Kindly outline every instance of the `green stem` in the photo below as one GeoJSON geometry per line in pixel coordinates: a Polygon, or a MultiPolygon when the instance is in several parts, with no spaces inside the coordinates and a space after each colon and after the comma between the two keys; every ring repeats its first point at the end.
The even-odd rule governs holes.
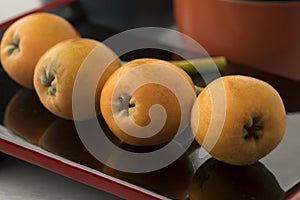
{"type": "MultiPolygon", "coordinates": [[[[212,71],[216,69],[214,66],[216,66],[218,70],[221,70],[225,68],[227,64],[226,58],[222,56],[218,56],[220,57],[204,58],[202,58],[186,60],[174,60],[168,61],[176,65],[184,70],[189,74],[195,74],[199,73],[212,71]]],[[[127,63],[126,61],[122,61],[122,65],[126,64],[127,63]]]]}
{"type": "MultiPolygon", "coordinates": [[[[214,66],[215,66],[220,70],[224,69],[226,67],[227,63],[226,58],[222,56],[218,56],[220,57],[204,58],[192,59],[188,60],[184,60],[168,61],[176,65],[184,70],[189,74],[195,74],[201,72],[207,72],[215,70],[214,66]]],[[[194,85],[197,96],[202,92],[204,88],[194,85]]],[[[122,65],[128,63],[123,61],[122,61],[122,65]]]]}
{"type": "Polygon", "coordinates": [[[213,70],[215,70],[216,69],[212,66],[218,66],[216,67],[220,70],[224,69],[224,68],[227,64],[226,58],[222,56],[218,56],[220,57],[206,58],[202,58],[186,60],[170,61],[172,63],[180,67],[184,70],[189,74],[194,74],[200,72],[205,72],[213,70]]]}

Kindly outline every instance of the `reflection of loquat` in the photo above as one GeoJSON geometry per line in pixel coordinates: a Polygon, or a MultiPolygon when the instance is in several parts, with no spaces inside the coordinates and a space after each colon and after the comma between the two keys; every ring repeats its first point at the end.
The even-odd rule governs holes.
{"type": "Polygon", "coordinates": [[[104,165],[91,155],[85,147],[77,133],[75,125],[73,121],[56,118],[56,120],[45,130],[38,143],[39,146],[44,149],[55,154],[67,159],[78,163],[101,171],[104,165]]]}
{"type": "Polygon", "coordinates": [[[262,163],[258,162],[251,165],[243,166],[230,165],[219,161],[213,158],[211,158],[204,163],[196,172],[192,179],[189,191],[189,200],[196,200],[227,199],[229,200],[252,199],[262,200],[269,199],[276,200],[283,199],[285,193],[280,186],[276,178],[262,163]]]}
{"type": "Polygon", "coordinates": [[[5,126],[12,130],[15,134],[21,137],[27,141],[33,144],[37,144],[39,139],[44,132],[50,124],[54,121],[56,117],[46,109],[44,107],[40,102],[35,92],[29,89],[24,88],[19,90],[10,101],[6,108],[5,114],[4,121],[5,126]]]}
{"type": "Polygon", "coordinates": [[[184,154],[177,160],[171,164],[161,169],[152,172],[142,173],[131,173],[119,171],[111,168],[107,166],[104,167],[103,172],[109,175],[131,183],[136,185],[150,190],[161,195],[167,196],[172,199],[182,200],[186,200],[188,196],[188,190],[194,173],[194,169],[191,162],[186,154],[184,154]]]}

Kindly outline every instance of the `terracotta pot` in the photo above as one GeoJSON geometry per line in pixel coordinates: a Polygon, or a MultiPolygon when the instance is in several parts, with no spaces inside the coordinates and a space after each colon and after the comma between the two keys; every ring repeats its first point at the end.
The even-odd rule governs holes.
{"type": "Polygon", "coordinates": [[[290,1],[260,2],[236,0],[174,0],[174,6],[175,20],[179,30],[195,39],[212,55],[224,55],[230,61],[250,66],[295,79],[300,80],[300,1],[290,1]]]}

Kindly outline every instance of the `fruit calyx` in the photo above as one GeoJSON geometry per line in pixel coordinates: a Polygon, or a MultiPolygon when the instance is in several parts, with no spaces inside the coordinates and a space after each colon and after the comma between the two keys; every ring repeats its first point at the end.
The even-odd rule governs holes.
{"type": "Polygon", "coordinates": [[[131,96],[127,94],[122,94],[124,95],[121,95],[118,99],[119,112],[123,111],[125,110],[129,115],[129,109],[134,108],[135,106],[135,101],[131,96]]]}
{"type": "Polygon", "coordinates": [[[253,140],[251,139],[258,140],[262,135],[262,127],[261,120],[257,117],[253,117],[255,118],[251,118],[251,120],[249,124],[245,124],[243,128],[243,138],[246,140],[253,140]]]}
{"type": "Polygon", "coordinates": [[[55,96],[57,90],[57,86],[56,82],[57,82],[54,75],[50,70],[48,67],[46,70],[46,73],[40,77],[42,85],[43,85],[48,88],[48,92],[51,96],[55,96]]]}
{"type": "Polygon", "coordinates": [[[20,39],[18,35],[18,34],[15,33],[12,40],[12,44],[8,45],[5,49],[5,53],[6,52],[10,55],[19,53],[20,51],[19,47],[20,39]]]}

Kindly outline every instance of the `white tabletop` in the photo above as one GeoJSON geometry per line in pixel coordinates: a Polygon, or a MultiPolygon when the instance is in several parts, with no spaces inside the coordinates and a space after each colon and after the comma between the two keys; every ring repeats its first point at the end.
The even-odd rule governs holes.
{"type": "Polygon", "coordinates": [[[41,0],[28,0],[24,1],[14,0],[0,0],[0,24],[23,13],[25,13],[32,10],[40,7],[43,3],[43,1],[41,0]]]}
{"type": "Polygon", "coordinates": [[[45,169],[39,167],[17,159],[13,158],[8,158],[0,161],[0,199],[5,200],[81,200],[85,199],[90,200],[118,200],[121,199],[112,195],[78,182],[49,171],[45,169]]]}

